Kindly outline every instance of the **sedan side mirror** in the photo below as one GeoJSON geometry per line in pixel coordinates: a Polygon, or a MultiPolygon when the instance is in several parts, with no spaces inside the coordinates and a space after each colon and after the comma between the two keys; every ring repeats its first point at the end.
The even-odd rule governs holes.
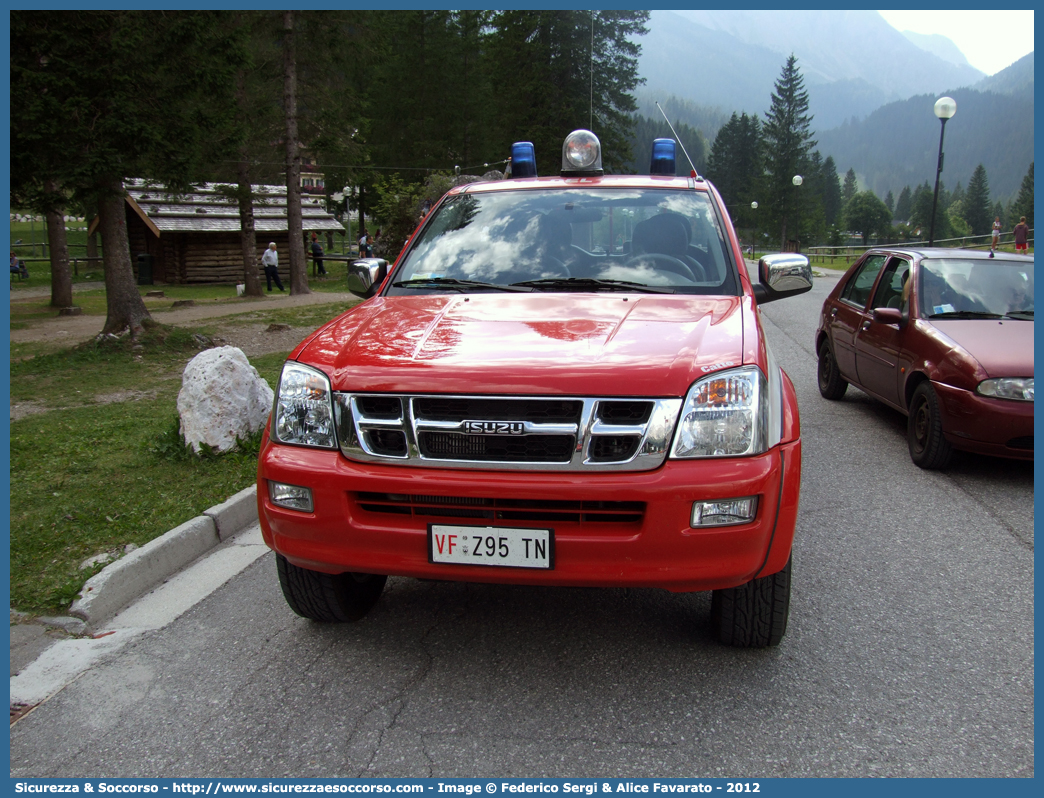
{"type": "Polygon", "coordinates": [[[754,295],[759,304],[807,292],[812,289],[812,272],[808,259],[802,255],[790,253],[764,255],[759,261],[759,274],[760,284],[754,284],[754,295]]]}
{"type": "Polygon", "coordinates": [[[903,321],[902,311],[897,308],[885,307],[873,308],[872,320],[879,323],[901,325],[903,321]]]}
{"type": "Polygon", "coordinates": [[[366,258],[353,261],[348,265],[348,291],[364,299],[368,299],[375,294],[388,275],[388,264],[386,260],[378,258],[366,258]]]}

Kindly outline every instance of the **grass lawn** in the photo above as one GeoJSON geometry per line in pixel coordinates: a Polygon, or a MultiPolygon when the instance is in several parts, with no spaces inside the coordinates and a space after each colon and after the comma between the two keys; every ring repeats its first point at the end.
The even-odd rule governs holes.
{"type": "MultiPolygon", "coordinates": [[[[11,423],[10,598],[12,608],[36,614],[64,614],[85,580],[104,567],[78,568],[84,559],[105,552],[123,552],[128,543],[140,546],[252,484],[256,476],[257,439],[246,443],[242,452],[203,458],[186,453],[179,436],[176,403],[185,364],[200,351],[191,330],[156,325],[143,336],[144,351],[133,352],[129,341],[94,343],[11,361],[11,403],[27,403],[39,411],[11,423]]],[[[345,308],[342,304],[282,310],[279,315],[295,327],[317,326],[345,308]]],[[[251,358],[252,364],[273,388],[287,351],[251,358]]]]}

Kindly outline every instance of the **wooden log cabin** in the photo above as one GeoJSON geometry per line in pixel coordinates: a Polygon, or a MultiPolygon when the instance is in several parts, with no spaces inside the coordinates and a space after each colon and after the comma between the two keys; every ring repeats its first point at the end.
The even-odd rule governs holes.
{"type": "MultiPolygon", "coordinates": [[[[238,204],[217,192],[218,183],[199,184],[191,194],[176,196],[141,180],[125,180],[127,223],[131,259],[137,276],[139,254],[152,255],[152,282],[173,284],[200,283],[240,283],[244,281],[238,204]]],[[[280,276],[289,280],[289,242],[286,186],[254,185],[254,192],[264,197],[253,204],[256,242],[255,264],[262,283],[264,279],[259,263],[262,254],[272,240],[278,245],[280,276]]],[[[302,194],[303,235],[308,245],[312,231],[323,235],[330,232],[345,233],[343,226],[324,209],[322,198],[302,194]]],[[[88,232],[93,233],[99,224],[95,218],[88,232]]]]}

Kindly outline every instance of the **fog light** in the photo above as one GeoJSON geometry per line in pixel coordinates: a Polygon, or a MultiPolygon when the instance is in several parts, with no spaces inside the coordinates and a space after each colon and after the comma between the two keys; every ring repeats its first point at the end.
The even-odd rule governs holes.
{"type": "Polygon", "coordinates": [[[692,509],[691,528],[712,527],[750,523],[756,515],[758,501],[756,496],[743,498],[714,501],[695,502],[692,509]]]}
{"type": "Polygon", "coordinates": [[[275,505],[288,509],[311,513],[313,509],[312,493],[309,488],[270,481],[268,482],[270,499],[275,505]]]}

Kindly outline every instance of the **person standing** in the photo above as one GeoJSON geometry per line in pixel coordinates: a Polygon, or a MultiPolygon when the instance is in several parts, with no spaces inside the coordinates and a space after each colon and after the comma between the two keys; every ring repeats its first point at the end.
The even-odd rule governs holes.
{"type": "Polygon", "coordinates": [[[1016,253],[1028,254],[1028,235],[1029,229],[1026,223],[1026,217],[1022,216],[1019,223],[1014,228],[1015,249],[1016,253]]]}
{"type": "Polygon", "coordinates": [[[318,240],[317,234],[312,233],[311,251],[316,268],[319,276],[326,276],[327,273],[324,267],[323,258],[324,251],[318,240]]]}
{"type": "Polygon", "coordinates": [[[995,252],[999,246],[1001,229],[1001,224],[999,216],[996,216],[992,228],[992,233],[990,253],[990,258],[994,257],[995,252]]]}
{"type": "Polygon", "coordinates": [[[278,257],[276,243],[271,241],[261,260],[264,269],[267,282],[267,290],[271,293],[273,280],[281,292],[285,290],[281,282],[278,272],[278,257]]]}

